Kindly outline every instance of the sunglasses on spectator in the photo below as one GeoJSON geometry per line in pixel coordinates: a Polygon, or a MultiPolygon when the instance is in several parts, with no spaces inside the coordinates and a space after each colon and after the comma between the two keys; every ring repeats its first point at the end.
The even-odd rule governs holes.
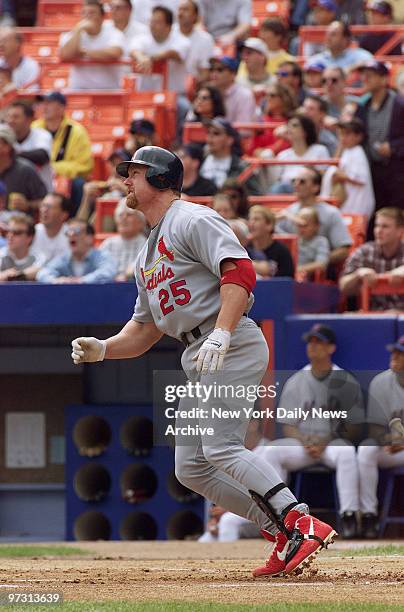
{"type": "Polygon", "coordinates": [[[267,96],[270,98],[279,97],[279,94],[275,92],[268,92],[267,96]]]}
{"type": "Polygon", "coordinates": [[[291,121],[293,122],[289,122],[288,125],[290,127],[301,127],[301,124],[297,121],[291,121]]]}
{"type": "Polygon", "coordinates": [[[327,78],[323,78],[322,80],[322,84],[327,84],[329,83],[334,84],[338,83],[340,79],[337,77],[331,77],[327,78]]]}
{"type": "Polygon", "coordinates": [[[218,130],[211,129],[209,130],[209,134],[210,134],[214,136],[218,136],[223,134],[225,132],[218,130]]]}
{"type": "Polygon", "coordinates": [[[211,100],[211,96],[206,94],[204,95],[200,95],[199,93],[196,97],[196,99],[201,100],[205,100],[203,101],[210,100],[211,100]]]}
{"type": "Polygon", "coordinates": [[[5,233],[8,235],[20,236],[28,233],[27,232],[26,230],[19,229],[21,230],[14,229],[10,229],[5,233]]]}
{"type": "Polygon", "coordinates": [[[72,236],[79,235],[83,230],[83,228],[79,227],[70,227],[65,230],[65,235],[68,236],[72,236]]]}
{"type": "Polygon", "coordinates": [[[286,70],[281,70],[276,73],[276,76],[283,77],[293,76],[293,72],[285,71],[286,70]]]}
{"type": "Polygon", "coordinates": [[[210,66],[210,71],[224,72],[226,69],[225,67],[221,66],[212,66],[211,68],[210,66]]]}
{"type": "Polygon", "coordinates": [[[299,184],[303,185],[307,184],[307,179],[303,178],[294,178],[293,180],[292,178],[292,183],[295,184],[299,184]]]}

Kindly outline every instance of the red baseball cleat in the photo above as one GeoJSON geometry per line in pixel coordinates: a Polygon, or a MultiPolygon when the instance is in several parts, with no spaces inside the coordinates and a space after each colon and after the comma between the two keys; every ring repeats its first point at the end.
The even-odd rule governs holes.
{"type": "Polygon", "coordinates": [[[253,572],[253,577],[268,576],[282,576],[285,574],[286,560],[289,547],[289,542],[285,534],[279,531],[275,536],[262,528],[261,533],[266,540],[275,543],[270,556],[265,565],[257,568],[253,572]]]}
{"type": "Polygon", "coordinates": [[[285,574],[300,574],[307,567],[311,564],[315,557],[323,548],[327,548],[338,534],[331,526],[310,515],[304,514],[298,511],[292,510],[286,516],[284,523],[290,533],[289,542],[289,547],[286,560],[285,574]]]}

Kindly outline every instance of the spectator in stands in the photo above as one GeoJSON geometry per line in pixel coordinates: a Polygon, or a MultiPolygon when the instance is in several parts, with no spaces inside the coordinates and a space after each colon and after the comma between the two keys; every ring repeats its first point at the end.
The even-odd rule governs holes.
{"type": "Polygon", "coordinates": [[[52,135],[46,130],[39,127],[32,127],[34,115],[33,108],[29,103],[22,101],[15,101],[9,107],[6,114],[6,120],[8,125],[14,130],[16,137],[16,141],[14,148],[18,156],[30,160],[37,168],[38,172],[46,186],[48,191],[52,189],[53,179],[53,172],[50,163],[52,144],[52,135]]]}
{"type": "Polygon", "coordinates": [[[194,0],[181,0],[177,11],[178,23],[173,25],[173,33],[179,33],[186,37],[190,43],[190,49],[186,61],[186,68],[188,75],[192,75],[197,83],[205,83],[209,77],[209,60],[214,54],[214,50],[215,44],[213,38],[210,34],[199,27],[199,8],[198,3],[194,0]]]}
{"type": "Polygon", "coordinates": [[[214,195],[217,191],[216,183],[200,175],[200,168],[203,161],[203,151],[201,146],[196,143],[190,143],[186,145],[183,145],[180,149],[176,151],[182,162],[184,167],[183,193],[184,197],[201,196],[209,196],[214,195]]]}
{"type": "Polygon", "coordinates": [[[267,208],[257,205],[250,208],[248,218],[248,224],[250,232],[250,242],[246,245],[246,249],[250,258],[251,258],[257,275],[262,278],[269,278],[277,276],[294,277],[294,264],[290,253],[287,247],[273,238],[276,218],[274,212],[267,208]]]}
{"type": "MultiPolygon", "coordinates": [[[[223,118],[218,117],[212,120],[208,128],[207,145],[208,153],[201,167],[200,174],[205,178],[212,180],[218,188],[222,187],[225,180],[230,177],[236,177],[247,167],[247,163],[242,160],[235,150],[239,139],[238,133],[233,127],[230,122],[223,118]]],[[[254,174],[247,179],[245,184],[249,194],[257,195],[261,193],[260,183],[254,174]]]]}
{"type": "MultiPolygon", "coordinates": [[[[346,295],[358,295],[362,284],[366,280],[370,286],[377,280],[378,273],[387,275],[392,285],[402,285],[404,281],[404,243],[403,239],[404,221],[404,213],[401,209],[390,207],[385,207],[376,212],[373,242],[367,242],[356,249],[350,256],[346,262],[339,282],[340,290],[346,295]]],[[[383,310],[389,309],[404,310],[404,295],[386,295],[384,296],[371,296],[371,310],[383,310]]]]}
{"type": "Polygon", "coordinates": [[[404,70],[402,70],[397,74],[396,81],[396,88],[399,94],[404,97],[404,70]]]}
{"type": "Polygon", "coordinates": [[[203,22],[207,30],[221,47],[233,45],[238,41],[245,39],[249,35],[252,18],[252,5],[251,0],[222,0],[220,3],[215,0],[200,0],[199,3],[203,22]]]}
{"type": "Polygon", "coordinates": [[[16,137],[14,132],[11,127],[6,124],[0,124],[0,178],[6,186],[8,197],[8,208],[25,212],[32,212],[38,207],[39,203],[47,193],[47,188],[38,174],[33,164],[29,161],[16,156],[14,147],[16,142],[16,137]]]}
{"type": "Polygon", "coordinates": [[[279,402],[279,409],[286,411],[277,419],[282,425],[283,437],[273,442],[266,449],[268,463],[275,466],[283,482],[287,481],[288,472],[300,470],[319,463],[336,470],[336,481],[338,493],[343,537],[349,540],[357,535],[356,514],[359,508],[359,480],[357,458],[355,448],[352,442],[356,440],[365,418],[362,394],[360,386],[350,373],[341,369],[332,360],[337,347],[337,339],[333,329],[327,325],[316,324],[301,337],[306,344],[306,352],[309,363],[289,378],[284,385],[279,402]],[[346,409],[346,417],[320,418],[311,413],[310,408],[320,406],[337,413],[336,406],[346,409]],[[309,408],[306,420],[296,415],[295,408],[309,408]]]}
{"type": "Polygon", "coordinates": [[[364,122],[367,135],[367,143],[366,150],[370,162],[376,201],[376,209],[386,206],[397,206],[403,208],[404,176],[402,169],[404,161],[404,97],[395,93],[388,85],[389,71],[385,64],[376,60],[365,65],[362,71],[364,88],[370,95],[358,106],[357,115],[364,122]]]}
{"type": "Polygon", "coordinates": [[[241,52],[241,58],[245,66],[244,74],[237,76],[237,82],[244,86],[248,87],[256,94],[261,93],[271,83],[273,79],[272,75],[268,71],[266,65],[269,54],[265,42],[259,38],[249,37],[243,44],[241,52]]]}
{"type": "Polygon", "coordinates": [[[56,284],[67,283],[71,284],[82,283],[98,283],[113,282],[115,278],[117,269],[115,261],[106,253],[94,248],[94,229],[84,221],[72,218],[67,225],[66,233],[69,241],[69,252],[53,259],[45,266],[38,271],[37,278],[38,282],[56,284]]]}
{"type": "Polygon", "coordinates": [[[35,227],[35,236],[30,250],[31,254],[44,258],[44,265],[59,255],[68,253],[69,249],[69,243],[66,234],[67,227],[66,223],[71,213],[72,209],[71,203],[62,193],[52,192],[46,195],[39,207],[39,222],[35,227]]]}
{"type": "Polygon", "coordinates": [[[225,193],[230,197],[233,206],[236,212],[237,217],[247,218],[249,209],[248,192],[244,184],[238,182],[237,178],[227,178],[220,189],[220,193],[225,193]]]}
{"type": "MultiPolygon", "coordinates": [[[[371,26],[384,26],[393,24],[394,18],[392,5],[388,2],[384,0],[374,2],[367,6],[367,10],[368,24],[371,26]]],[[[389,40],[394,32],[394,30],[387,32],[369,32],[359,37],[359,43],[360,47],[374,54],[389,40]]],[[[401,55],[401,42],[382,55],[401,55]]]]}
{"type": "Polygon", "coordinates": [[[225,116],[226,113],[221,93],[217,88],[211,85],[201,85],[197,90],[193,103],[193,108],[188,113],[186,117],[186,121],[194,121],[206,123],[207,122],[218,116],[225,116]]]}
{"type": "Polygon", "coordinates": [[[315,271],[325,271],[328,265],[330,248],[327,237],[319,235],[320,225],[320,220],[316,209],[312,207],[304,208],[296,215],[298,239],[298,266],[297,271],[306,275],[310,278],[315,271]]]}
{"type": "MultiPolygon", "coordinates": [[[[275,158],[282,160],[301,161],[304,166],[305,160],[328,159],[329,155],[328,151],[324,145],[318,144],[316,127],[311,118],[301,114],[294,114],[289,120],[287,127],[287,139],[290,141],[291,147],[280,152],[275,158]]],[[[270,188],[270,193],[293,193],[293,186],[292,182],[300,173],[302,166],[295,164],[296,165],[272,166],[269,178],[276,179],[270,188]]],[[[262,157],[267,157],[267,151],[263,150],[262,157]]]]}
{"type": "Polygon", "coordinates": [[[93,169],[93,162],[90,139],[86,130],[82,124],[73,120],[66,115],[66,97],[60,92],[54,91],[45,96],[43,106],[43,117],[33,122],[32,127],[39,127],[44,128],[52,135],[53,139],[51,158],[52,167],[55,174],[73,180],[71,198],[77,208],[81,199],[82,184],[93,169]]]}
{"type": "Polygon", "coordinates": [[[144,24],[132,17],[132,5],[131,0],[112,0],[109,4],[112,19],[105,22],[107,24],[119,30],[124,35],[125,43],[124,54],[126,54],[130,44],[134,38],[144,35],[148,33],[148,27],[144,24]]]}
{"type": "Polygon", "coordinates": [[[267,18],[262,21],[259,27],[259,36],[266,44],[268,51],[267,64],[266,66],[267,70],[271,75],[275,75],[281,64],[287,61],[293,61],[294,58],[284,49],[287,42],[288,34],[288,30],[284,23],[279,19],[267,18]]]}
{"type": "Polygon", "coordinates": [[[309,60],[304,66],[303,74],[304,84],[307,90],[321,88],[323,84],[323,74],[325,67],[322,63],[317,62],[313,62],[309,60]]]}
{"type": "Polygon", "coordinates": [[[301,109],[302,113],[313,121],[316,127],[318,144],[323,145],[327,148],[329,156],[333,157],[335,153],[337,145],[337,137],[333,132],[325,127],[325,121],[328,110],[327,102],[322,98],[314,94],[309,94],[304,101],[301,109]]]}
{"type": "Polygon", "coordinates": [[[318,201],[318,196],[320,192],[322,179],[321,175],[314,167],[305,167],[298,172],[295,178],[294,183],[297,201],[282,211],[277,216],[277,220],[276,231],[282,233],[297,233],[297,228],[299,220],[297,216],[300,211],[307,208],[316,210],[320,222],[319,235],[324,236],[328,239],[331,251],[330,252],[329,262],[334,264],[345,260],[348,255],[352,240],[339,210],[334,206],[318,201]]]}
{"type": "Polygon", "coordinates": [[[336,66],[341,68],[348,72],[353,70],[358,67],[361,63],[372,59],[372,54],[365,50],[358,47],[351,46],[352,40],[352,35],[349,26],[344,22],[334,21],[327,28],[325,39],[326,50],[313,56],[313,61],[319,61],[327,66],[336,66]]]}
{"type": "Polygon", "coordinates": [[[60,58],[66,62],[82,60],[88,60],[92,62],[89,66],[83,65],[72,66],[70,70],[69,88],[79,90],[111,90],[119,88],[122,72],[121,66],[104,64],[107,62],[115,62],[121,58],[125,49],[125,36],[121,31],[104,21],[104,8],[102,3],[97,0],[85,0],[83,7],[83,18],[70,32],[62,34],[60,40],[60,58]],[[104,62],[99,64],[93,63],[97,61],[104,62]]]}
{"type": "Polygon", "coordinates": [[[210,65],[210,72],[211,84],[219,89],[223,97],[228,121],[233,123],[238,122],[252,122],[256,117],[256,106],[254,94],[250,89],[236,82],[236,77],[238,64],[236,59],[226,56],[211,58],[210,65]]]}
{"type": "Polygon", "coordinates": [[[32,90],[38,88],[38,81],[40,73],[40,68],[38,62],[34,59],[23,54],[22,50],[23,42],[23,36],[13,28],[9,27],[0,28],[0,65],[12,68],[12,80],[17,89],[25,89],[32,90]]]}
{"type": "MultiPolygon", "coordinates": [[[[320,26],[324,27],[329,26],[332,22],[336,20],[336,16],[339,8],[334,0],[316,0],[312,13],[312,25],[320,26]]],[[[321,52],[324,51],[324,43],[321,43],[308,41],[304,45],[303,50],[303,54],[305,57],[309,57],[321,52]]],[[[298,55],[298,48],[297,44],[299,39],[294,39],[292,49],[295,55],[298,55]]]]}
{"type": "Polygon", "coordinates": [[[34,280],[37,271],[42,262],[41,259],[30,253],[30,248],[35,232],[35,227],[32,218],[24,213],[15,213],[9,217],[6,235],[7,235],[7,246],[0,256],[0,281],[34,280]]]}
{"type": "Polygon", "coordinates": [[[404,466],[404,438],[403,434],[404,410],[404,336],[400,336],[394,344],[387,345],[387,349],[391,354],[389,368],[375,376],[369,386],[367,414],[370,438],[362,443],[358,449],[358,459],[360,490],[360,507],[362,514],[362,537],[373,539],[379,537],[377,488],[379,477],[378,468],[385,469],[404,466]]]}
{"type": "Polygon", "coordinates": [[[293,97],[295,102],[295,106],[299,106],[303,101],[307,94],[307,92],[303,85],[303,73],[301,67],[296,63],[292,61],[286,61],[281,63],[276,73],[277,81],[288,89],[293,97]]]}
{"type": "MultiPolygon", "coordinates": [[[[279,83],[276,82],[269,86],[262,104],[262,120],[265,122],[271,122],[280,126],[285,124],[292,113],[295,109],[295,103],[293,98],[288,89],[279,83]]],[[[263,148],[270,149],[276,155],[281,151],[290,147],[290,143],[286,138],[281,135],[277,135],[276,127],[271,128],[267,128],[261,132],[255,132],[249,151],[252,155],[259,155],[263,148]]]]}
{"type": "Polygon", "coordinates": [[[144,146],[154,145],[155,133],[155,127],[154,123],[146,119],[136,119],[131,122],[128,135],[124,147],[130,159],[138,149],[144,146]]]}
{"type": "Polygon", "coordinates": [[[189,101],[186,94],[187,62],[191,47],[191,41],[179,32],[173,30],[173,14],[168,8],[157,6],[153,9],[150,24],[150,32],[146,35],[132,41],[129,51],[132,58],[135,62],[135,71],[145,74],[137,81],[137,89],[141,91],[162,89],[160,74],[151,76],[153,62],[167,60],[168,68],[168,90],[177,92],[177,134],[180,135],[182,124],[190,107],[189,101]]]}
{"type": "Polygon", "coordinates": [[[344,198],[339,207],[342,213],[366,215],[369,219],[374,212],[375,201],[369,164],[362,145],[365,137],[365,129],[362,120],[355,118],[350,121],[338,123],[340,161],[338,167],[332,166],[327,169],[323,178],[321,194],[324,197],[334,196],[333,189],[334,185],[342,185],[344,198]]]}
{"type": "Polygon", "coordinates": [[[358,103],[359,97],[344,94],[344,90],[346,86],[346,78],[344,70],[341,68],[332,66],[325,69],[323,74],[324,98],[328,105],[327,114],[328,116],[338,120],[346,104],[351,102],[358,103]]]}
{"type": "Polygon", "coordinates": [[[2,0],[0,8],[0,26],[3,27],[10,26],[14,26],[16,22],[15,17],[16,19],[16,13],[15,0],[2,0]]]}
{"type": "Polygon", "coordinates": [[[353,25],[360,25],[366,23],[365,14],[364,8],[366,3],[362,0],[335,0],[338,6],[337,21],[348,24],[353,25]]]}
{"type": "Polygon", "coordinates": [[[131,209],[126,206],[126,198],[122,198],[118,204],[114,213],[114,217],[118,235],[106,238],[100,246],[100,250],[116,261],[117,269],[116,281],[128,281],[134,279],[134,267],[135,261],[146,240],[144,233],[145,229],[145,220],[144,216],[141,212],[131,209]]]}
{"type": "Polygon", "coordinates": [[[0,64],[0,105],[3,106],[7,101],[7,97],[16,92],[17,88],[15,84],[12,80],[12,69],[8,66],[0,64]]]}
{"type": "Polygon", "coordinates": [[[248,227],[246,220],[238,216],[236,209],[230,196],[223,192],[218,192],[213,198],[213,209],[221,216],[228,221],[232,220],[236,220],[243,224],[247,229],[248,227]]]}
{"type": "Polygon", "coordinates": [[[249,232],[248,225],[243,221],[245,219],[237,218],[235,219],[228,219],[228,223],[231,228],[242,246],[244,247],[248,244],[249,232]]]}

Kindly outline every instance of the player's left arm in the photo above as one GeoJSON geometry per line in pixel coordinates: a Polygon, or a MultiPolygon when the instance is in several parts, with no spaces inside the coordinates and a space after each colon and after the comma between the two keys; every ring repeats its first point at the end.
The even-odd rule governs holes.
{"type": "MultiPolygon", "coordinates": [[[[222,275],[220,291],[221,308],[217,319],[215,327],[231,332],[235,329],[241,317],[247,308],[249,292],[246,286],[229,282],[224,282],[227,277],[228,273],[233,273],[237,270],[237,266],[235,262],[230,260],[226,260],[222,262],[220,267],[222,275]]],[[[255,275],[251,270],[251,284],[255,275]]]]}

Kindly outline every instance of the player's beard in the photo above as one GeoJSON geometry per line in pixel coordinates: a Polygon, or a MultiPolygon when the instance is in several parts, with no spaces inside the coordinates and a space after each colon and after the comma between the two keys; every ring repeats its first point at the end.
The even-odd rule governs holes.
{"type": "Polygon", "coordinates": [[[128,207],[129,208],[135,210],[137,209],[139,205],[139,201],[138,201],[134,192],[132,192],[128,194],[126,198],[126,204],[128,207]]]}

